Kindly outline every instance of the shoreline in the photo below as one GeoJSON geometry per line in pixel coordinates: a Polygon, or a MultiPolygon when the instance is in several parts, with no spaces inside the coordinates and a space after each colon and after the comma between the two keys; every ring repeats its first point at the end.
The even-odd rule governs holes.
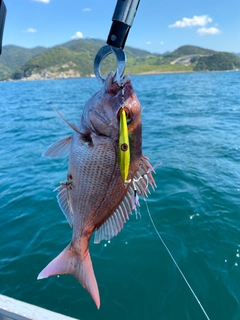
{"type": "MultiPolygon", "coordinates": [[[[147,75],[162,74],[172,74],[187,73],[195,73],[198,71],[188,70],[183,71],[185,70],[181,71],[163,71],[155,72],[153,71],[140,73],[138,74],[131,74],[134,75],[147,75]]],[[[209,71],[204,71],[207,72],[209,71]]]]}
{"type": "MultiPolygon", "coordinates": [[[[153,71],[138,73],[125,73],[131,76],[140,76],[168,74],[176,74],[195,73],[205,73],[224,72],[239,72],[240,70],[240,69],[236,69],[234,70],[217,70],[211,71],[207,70],[199,71],[188,70],[178,71],[153,71]]],[[[16,80],[12,79],[0,80],[0,82],[13,82],[42,81],[60,80],[69,79],[84,79],[95,78],[97,77],[93,74],[86,76],[72,76],[66,77],[68,76],[62,77],[52,77],[46,78],[42,77],[34,77],[24,78],[16,80]]]]}

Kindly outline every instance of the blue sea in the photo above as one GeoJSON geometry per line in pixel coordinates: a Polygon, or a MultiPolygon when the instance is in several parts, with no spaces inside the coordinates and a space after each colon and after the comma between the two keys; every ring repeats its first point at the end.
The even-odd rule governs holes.
{"type": "MultiPolygon", "coordinates": [[[[200,320],[207,319],[156,233],[148,215],[145,202],[141,200],[140,219],[133,214],[121,232],[109,242],[105,241],[97,245],[90,243],[90,251],[101,297],[101,307],[98,311],[88,292],[70,275],[52,277],[44,280],[37,280],[38,273],[69,244],[72,232],[57,203],[55,188],[67,178],[67,159],[49,159],[40,156],[50,144],[71,134],[71,130],[56,114],[50,106],[56,107],[70,122],[79,122],[84,104],[102,85],[93,78],[22,82],[0,82],[0,137],[1,141],[0,156],[0,293],[42,307],[82,320],[135,320],[148,319],[171,320],[200,320]]],[[[196,73],[131,76],[133,85],[143,108],[142,118],[143,126],[143,153],[151,159],[152,166],[157,164],[155,177],[157,188],[148,198],[148,206],[157,229],[207,313],[211,320],[240,320],[240,72],[213,72],[209,73],[196,73]]]]}

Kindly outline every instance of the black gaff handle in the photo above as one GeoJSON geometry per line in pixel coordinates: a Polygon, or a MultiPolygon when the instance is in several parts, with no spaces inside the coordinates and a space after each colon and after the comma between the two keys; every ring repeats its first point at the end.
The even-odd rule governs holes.
{"type": "Polygon", "coordinates": [[[108,36],[107,43],[109,45],[114,47],[123,49],[125,45],[129,31],[131,27],[137,11],[140,0],[118,0],[113,16],[112,21],[112,25],[108,36]]]}
{"type": "Polygon", "coordinates": [[[4,26],[5,22],[6,12],[6,7],[3,0],[0,0],[0,55],[2,51],[2,42],[4,26]]]}

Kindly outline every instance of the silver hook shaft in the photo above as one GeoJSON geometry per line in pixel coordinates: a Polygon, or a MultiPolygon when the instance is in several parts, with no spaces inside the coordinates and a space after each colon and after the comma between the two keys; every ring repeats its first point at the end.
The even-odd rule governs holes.
{"type": "Polygon", "coordinates": [[[105,82],[105,78],[101,76],[100,67],[102,62],[109,54],[114,53],[115,56],[117,61],[117,69],[113,79],[114,83],[115,81],[120,85],[121,85],[121,81],[125,70],[126,64],[126,56],[124,52],[121,48],[117,48],[109,46],[110,45],[106,45],[101,48],[100,49],[97,54],[94,61],[94,72],[98,80],[103,83],[105,82]]]}

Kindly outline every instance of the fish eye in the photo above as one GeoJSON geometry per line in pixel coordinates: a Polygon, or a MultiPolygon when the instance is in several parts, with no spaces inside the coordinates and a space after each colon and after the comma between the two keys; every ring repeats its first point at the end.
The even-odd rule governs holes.
{"type": "Polygon", "coordinates": [[[127,105],[125,105],[125,106],[119,109],[118,114],[118,118],[120,118],[120,113],[122,110],[123,109],[125,111],[126,115],[127,124],[130,124],[133,119],[133,115],[131,110],[129,106],[127,105]]]}

